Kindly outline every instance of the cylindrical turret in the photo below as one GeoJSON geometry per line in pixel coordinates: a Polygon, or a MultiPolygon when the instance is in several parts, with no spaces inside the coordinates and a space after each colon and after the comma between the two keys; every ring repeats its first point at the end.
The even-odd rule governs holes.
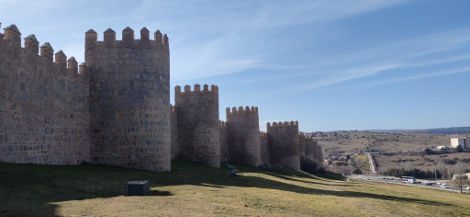
{"type": "Polygon", "coordinates": [[[259,120],[258,109],[254,107],[250,108],[248,106],[244,108],[240,106],[238,110],[232,111],[228,107],[227,109],[226,120],[228,140],[229,157],[229,161],[233,163],[250,165],[251,166],[258,166],[261,164],[260,141],[259,120]]]}
{"type": "Polygon", "coordinates": [[[298,122],[281,122],[277,123],[275,122],[271,124],[269,123],[267,124],[267,128],[269,148],[269,152],[270,162],[272,167],[285,167],[297,170],[300,170],[300,161],[299,138],[299,131],[298,122]]]}
{"type": "Polygon", "coordinates": [[[212,90],[205,92],[200,92],[200,85],[195,85],[193,92],[188,84],[186,85],[183,92],[176,91],[175,98],[175,105],[176,109],[179,151],[177,159],[185,160],[202,163],[215,167],[220,167],[220,129],[218,99],[218,92],[216,86],[213,86],[212,90]]]}
{"type": "Polygon", "coordinates": [[[93,30],[86,33],[87,45],[85,57],[90,79],[90,125],[93,143],[91,152],[93,162],[98,163],[159,171],[169,171],[171,162],[171,140],[169,80],[170,76],[170,62],[168,52],[157,48],[155,41],[149,41],[150,46],[142,47],[134,37],[134,31],[128,27],[122,31],[122,40],[115,40],[113,31],[109,30],[105,32],[105,41],[96,41],[97,35],[93,30]]]}

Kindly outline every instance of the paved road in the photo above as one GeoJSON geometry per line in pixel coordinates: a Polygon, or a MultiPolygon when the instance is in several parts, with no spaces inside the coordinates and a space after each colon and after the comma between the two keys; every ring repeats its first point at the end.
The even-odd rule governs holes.
{"type": "MultiPolygon", "coordinates": [[[[376,182],[392,184],[397,184],[410,186],[417,187],[427,188],[446,191],[455,192],[460,193],[460,189],[447,188],[441,187],[437,185],[426,185],[426,180],[417,180],[418,184],[413,184],[403,183],[403,182],[400,178],[387,176],[376,176],[356,175],[352,175],[348,177],[355,180],[365,181],[376,182]]],[[[465,193],[470,193],[469,191],[464,190],[465,193]]],[[[437,182],[433,181],[431,182],[435,183],[437,182]]]]}

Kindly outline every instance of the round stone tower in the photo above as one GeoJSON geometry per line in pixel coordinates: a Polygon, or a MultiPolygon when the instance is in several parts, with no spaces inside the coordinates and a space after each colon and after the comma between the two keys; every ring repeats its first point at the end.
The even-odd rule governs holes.
{"type": "Polygon", "coordinates": [[[321,147],[318,143],[313,137],[305,135],[304,133],[300,133],[299,138],[301,169],[305,171],[315,171],[319,169],[322,165],[322,152],[321,147]]]}
{"type": "Polygon", "coordinates": [[[268,123],[267,126],[269,149],[270,162],[272,167],[285,167],[297,170],[300,170],[300,163],[299,130],[298,122],[290,121],[292,122],[280,122],[268,123]]]}
{"type": "Polygon", "coordinates": [[[204,85],[202,91],[200,85],[196,84],[192,92],[189,85],[184,86],[183,92],[180,86],[175,86],[175,107],[177,123],[178,147],[178,151],[176,159],[201,163],[215,167],[220,167],[221,154],[220,145],[220,125],[219,118],[218,95],[218,87],[212,84],[210,90],[208,85],[204,85]]]}
{"type": "Polygon", "coordinates": [[[134,31],[128,27],[122,31],[122,40],[116,40],[116,33],[111,29],[105,30],[103,41],[97,41],[97,33],[91,29],[86,34],[85,61],[90,73],[90,130],[92,141],[91,154],[92,162],[96,163],[151,170],[156,171],[169,171],[171,167],[171,150],[170,99],[169,90],[170,68],[169,45],[167,35],[162,35],[159,31],[155,32],[153,40],[149,38],[149,31],[144,27],[140,32],[140,39],[134,39],[134,31]]]}
{"type": "Polygon", "coordinates": [[[257,107],[241,107],[237,108],[233,107],[231,111],[228,107],[226,112],[228,143],[229,161],[233,163],[244,164],[252,166],[257,166],[261,165],[260,144],[259,117],[257,107]]]}

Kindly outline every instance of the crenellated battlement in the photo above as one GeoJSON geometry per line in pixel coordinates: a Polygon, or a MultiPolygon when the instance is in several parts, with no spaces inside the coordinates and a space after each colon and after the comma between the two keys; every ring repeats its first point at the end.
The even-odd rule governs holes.
{"type": "Polygon", "coordinates": [[[164,50],[169,53],[169,40],[167,35],[161,33],[158,29],[154,34],[152,39],[150,39],[150,31],[145,27],[140,30],[140,39],[135,39],[135,34],[133,28],[127,27],[122,30],[122,36],[121,40],[116,40],[116,33],[113,29],[109,28],[103,32],[103,40],[101,41],[98,40],[98,35],[96,31],[92,29],[88,30],[85,34],[85,38],[86,50],[90,50],[96,48],[132,48],[155,49],[164,50]]]}
{"type": "Polygon", "coordinates": [[[85,63],[83,63],[79,65],[79,76],[83,78],[88,78],[89,74],[89,70],[85,63]]]}
{"type": "Polygon", "coordinates": [[[312,162],[321,162],[321,147],[314,138],[299,131],[298,121],[267,123],[267,132],[259,132],[259,107],[250,106],[226,108],[226,121],[219,121],[219,90],[217,85],[200,84],[175,86],[175,104],[170,105],[170,61],[168,36],[158,30],[152,33],[145,27],[140,30],[140,38],[129,26],[122,30],[122,36],[118,41],[115,30],[109,28],[104,31],[100,40],[98,33],[91,29],[85,33],[85,63],[79,64],[74,57],[68,58],[63,50],[55,51],[50,42],[40,43],[33,33],[21,39],[21,33],[16,25],[9,25],[0,35],[0,76],[2,80],[0,99],[0,127],[9,138],[0,141],[0,161],[5,162],[51,164],[63,165],[84,162],[160,171],[170,171],[172,158],[202,163],[216,167],[225,162],[258,166],[300,168],[300,156],[312,162]]]}
{"type": "Polygon", "coordinates": [[[4,29],[3,37],[2,38],[14,48],[20,48],[21,46],[21,33],[17,27],[17,26],[13,24],[5,28],[4,29]]]}
{"type": "Polygon", "coordinates": [[[226,113],[228,140],[229,156],[231,162],[234,163],[245,164],[253,166],[257,166],[261,165],[260,141],[259,122],[258,107],[252,106],[241,107],[226,108],[226,113]]]}
{"type": "Polygon", "coordinates": [[[296,170],[300,170],[300,166],[299,137],[299,126],[297,121],[292,121],[288,122],[287,121],[283,122],[277,122],[267,123],[268,140],[270,153],[269,153],[271,165],[274,167],[286,167],[291,168],[296,170]]]}
{"type": "Polygon", "coordinates": [[[43,59],[38,63],[47,65],[52,64],[56,72],[60,74],[65,74],[70,75],[75,77],[84,73],[79,73],[79,67],[77,62],[74,57],[70,57],[67,61],[67,57],[63,51],[61,50],[54,54],[54,50],[52,46],[49,42],[46,42],[39,47],[39,42],[34,34],[31,34],[24,38],[24,47],[21,47],[21,33],[16,25],[14,24],[4,28],[4,34],[1,34],[0,40],[3,42],[0,44],[5,50],[9,50],[13,51],[16,50],[16,52],[6,52],[11,54],[15,56],[10,58],[28,58],[29,63],[31,58],[43,59]],[[22,52],[25,55],[21,55],[22,52]]]}
{"type": "Polygon", "coordinates": [[[321,167],[322,158],[322,149],[320,145],[318,143],[315,138],[300,131],[299,136],[299,144],[301,160],[301,169],[305,171],[309,171],[313,172],[317,170],[317,169],[321,167]]]}
{"type": "Polygon", "coordinates": [[[191,86],[189,85],[185,85],[183,91],[179,85],[175,86],[175,94],[180,95],[185,95],[202,94],[206,93],[217,94],[218,92],[218,86],[214,85],[210,85],[210,87],[209,89],[209,85],[205,84],[204,83],[202,91],[201,89],[201,85],[197,84],[195,84],[193,90],[191,90],[191,86]]]}
{"type": "Polygon", "coordinates": [[[299,128],[298,121],[293,121],[287,122],[289,121],[285,121],[283,122],[268,122],[267,124],[267,128],[299,128]]]}
{"type": "Polygon", "coordinates": [[[226,126],[226,122],[224,121],[220,121],[220,127],[221,127],[225,128],[226,126]]]}
{"type": "Polygon", "coordinates": [[[201,90],[201,85],[196,84],[191,91],[191,85],[185,85],[183,91],[180,86],[175,86],[175,102],[176,108],[178,139],[179,151],[176,159],[203,163],[215,167],[220,167],[221,153],[221,135],[224,129],[219,119],[218,87],[215,85],[210,85],[204,84],[201,90]]]}
{"type": "Polygon", "coordinates": [[[228,107],[226,108],[226,112],[227,116],[244,115],[249,114],[253,114],[258,115],[258,107],[254,106],[247,106],[243,107],[241,106],[239,107],[231,107],[233,108],[228,107]]]}
{"type": "Polygon", "coordinates": [[[20,30],[14,24],[5,28],[0,40],[0,74],[1,80],[0,91],[4,97],[0,97],[0,124],[1,134],[9,135],[9,140],[0,140],[0,149],[5,150],[0,152],[0,161],[5,162],[68,165],[89,161],[90,140],[89,129],[89,79],[87,69],[83,66],[79,67],[77,61],[72,57],[68,59],[63,51],[54,52],[51,44],[47,42],[41,46],[35,35],[31,34],[22,39],[20,30]],[[24,39],[24,47],[21,46],[24,39]]]}
{"type": "Polygon", "coordinates": [[[90,70],[90,95],[94,100],[90,102],[90,125],[93,144],[91,154],[95,163],[99,163],[159,171],[169,171],[171,162],[171,148],[169,144],[174,143],[174,150],[178,150],[177,142],[171,140],[171,134],[176,132],[171,125],[171,119],[178,120],[172,110],[179,109],[180,105],[170,108],[170,62],[168,37],[157,30],[151,40],[150,31],[146,28],[140,29],[140,38],[136,37],[133,28],[127,27],[122,30],[122,38],[118,39],[114,30],[109,28],[104,31],[100,40],[97,32],[91,29],[85,33],[85,61],[90,70]],[[129,142],[128,138],[115,141],[108,139],[101,139],[117,132],[123,132],[127,135],[133,135],[134,143],[129,142]]]}
{"type": "Polygon", "coordinates": [[[316,141],[316,139],[312,136],[311,135],[307,135],[303,132],[300,132],[299,135],[299,137],[308,141],[316,141]]]}

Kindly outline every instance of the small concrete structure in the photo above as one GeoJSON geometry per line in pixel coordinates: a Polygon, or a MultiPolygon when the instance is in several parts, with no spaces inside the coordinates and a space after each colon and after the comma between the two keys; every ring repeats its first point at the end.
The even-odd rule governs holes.
{"type": "Polygon", "coordinates": [[[149,182],[145,180],[141,180],[137,181],[129,181],[127,184],[127,195],[130,196],[136,196],[147,195],[149,192],[149,182]]]}
{"type": "Polygon", "coordinates": [[[464,150],[468,149],[470,147],[467,147],[467,143],[466,138],[451,138],[451,146],[452,148],[456,148],[460,145],[464,150]]]}

